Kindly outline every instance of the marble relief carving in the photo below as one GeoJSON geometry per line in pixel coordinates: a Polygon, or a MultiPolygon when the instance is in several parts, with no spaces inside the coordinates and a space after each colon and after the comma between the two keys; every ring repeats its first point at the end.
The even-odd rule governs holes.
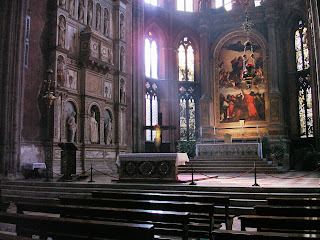
{"type": "Polygon", "coordinates": [[[97,58],[99,58],[99,45],[97,41],[91,41],[91,56],[97,58]]]}
{"type": "Polygon", "coordinates": [[[68,71],[68,75],[66,83],[66,87],[76,90],[77,89],[77,85],[78,75],[77,71],[76,71],[69,69],[68,71]]]}
{"type": "Polygon", "coordinates": [[[63,8],[66,8],[66,0],[59,0],[59,6],[63,8]]]}
{"type": "Polygon", "coordinates": [[[71,26],[68,26],[68,46],[67,48],[70,52],[75,53],[77,52],[77,40],[78,38],[77,29],[71,26]]]}
{"type": "Polygon", "coordinates": [[[123,14],[120,14],[120,39],[123,40],[124,40],[125,36],[125,19],[123,14]]]}
{"type": "Polygon", "coordinates": [[[112,97],[113,88],[112,87],[112,83],[106,81],[104,84],[104,97],[111,99],[112,97]]]}
{"type": "Polygon", "coordinates": [[[57,61],[57,85],[60,86],[65,86],[66,74],[66,67],[65,58],[63,56],[59,55],[57,61]]]}
{"type": "Polygon", "coordinates": [[[120,54],[120,71],[124,72],[125,66],[125,51],[124,47],[121,47],[120,54]]]}
{"type": "Polygon", "coordinates": [[[86,158],[91,159],[99,159],[103,158],[103,151],[86,151],[86,158]]]}
{"type": "Polygon", "coordinates": [[[108,48],[108,62],[109,64],[113,64],[113,53],[112,49],[108,48]]]}
{"type": "Polygon", "coordinates": [[[125,82],[123,78],[121,78],[120,81],[119,95],[119,99],[120,103],[125,103],[126,99],[125,101],[126,98],[125,91],[125,82]]]}
{"type": "Polygon", "coordinates": [[[90,73],[87,73],[87,80],[86,89],[88,93],[91,93],[101,95],[102,81],[101,77],[98,76],[90,73]]]}

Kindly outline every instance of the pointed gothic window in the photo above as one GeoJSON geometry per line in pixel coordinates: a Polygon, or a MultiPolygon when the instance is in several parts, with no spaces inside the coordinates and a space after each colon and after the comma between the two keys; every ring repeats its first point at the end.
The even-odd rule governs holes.
{"type": "Polygon", "coordinates": [[[158,78],[158,53],[157,44],[155,40],[153,40],[152,35],[149,31],[149,35],[148,38],[145,39],[145,73],[146,77],[148,77],[156,79],[158,78]]]}
{"type": "Polygon", "coordinates": [[[195,138],[196,121],[195,120],[195,95],[194,62],[194,50],[191,41],[186,37],[180,41],[178,49],[178,78],[180,83],[179,86],[179,101],[180,123],[180,140],[194,140],[195,138]]]}
{"type": "Polygon", "coordinates": [[[193,0],[176,0],[177,2],[176,1],[177,6],[177,10],[180,11],[193,12],[193,0]]]}
{"type": "Polygon", "coordinates": [[[255,7],[261,6],[261,4],[262,0],[256,0],[254,1],[255,7]]]}
{"type": "Polygon", "coordinates": [[[156,131],[151,129],[153,128],[152,127],[158,124],[158,106],[159,106],[157,90],[158,88],[156,84],[149,81],[147,81],[145,86],[146,86],[145,104],[146,106],[146,128],[147,126],[146,133],[146,141],[154,141],[154,139],[156,135],[156,131]]]}
{"type": "Polygon", "coordinates": [[[158,6],[158,1],[156,0],[145,0],[145,3],[150,4],[154,6],[158,6]]]}
{"type": "Polygon", "coordinates": [[[232,9],[232,0],[216,0],[215,3],[215,8],[225,7],[226,10],[229,11],[232,9]]]}
{"type": "Polygon", "coordinates": [[[298,78],[298,92],[299,112],[300,134],[301,138],[313,137],[314,134],[313,129],[313,120],[312,97],[312,92],[310,80],[310,74],[309,67],[310,69],[309,57],[309,53],[307,35],[307,29],[303,21],[299,21],[299,27],[295,33],[295,41],[296,63],[296,67],[298,78]]]}

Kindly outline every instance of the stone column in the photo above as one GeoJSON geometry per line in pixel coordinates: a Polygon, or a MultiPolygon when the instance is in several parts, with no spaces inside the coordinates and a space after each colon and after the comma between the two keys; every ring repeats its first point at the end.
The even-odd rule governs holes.
{"type": "Polygon", "coordinates": [[[21,133],[22,131],[22,116],[23,112],[22,108],[23,104],[24,74],[23,75],[24,67],[23,65],[24,61],[24,48],[26,12],[28,8],[28,0],[1,0],[0,29],[0,69],[2,86],[0,90],[1,99],[0,100],[0,158],[0,176],[15,176],[19,170],[20,164],[21,133]]]}
{"type": "Polygon", "coordinates": [[[132,48],[132,62],[135,63],[132,67],[133,74],[132,75],[132,102],[134,103],[132,107],[132,150],[135,152],[143,152],[144,150],[145,136],[144,132],[145,120],[145,86],[144,63],[144,38],[141,36],[144,36],[144,0],[138,0],[132,2],[133,11],[132,12],[133,16],[132,17],[133,24],[132,43],[133,47],[132,48]]]}

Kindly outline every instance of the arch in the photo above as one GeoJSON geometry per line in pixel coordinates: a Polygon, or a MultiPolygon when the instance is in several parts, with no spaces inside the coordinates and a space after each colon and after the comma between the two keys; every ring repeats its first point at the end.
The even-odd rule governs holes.
{"type": "Polygon", "coordinates": [[[242,62],[243,46],[241,42],[246,40],[246,35],[243,30],[238,29],[233,31],[229,31],[219,37],[213,46],[211,50],[213,58],[211,63],[213,80],[214,104],[217,113],[215,117],[215,122],[221,124],[228,124],[238,122],[240,118],[249,121],[259,121],[268,122],[269,116],[266,111],[269,107],[269,98],[267,52],[266,41],[259,32],[253,31],[249,34],[250,39],[258,48],[255,52],[256,62],[260,74],[254,78],[256,88],[249,88],[243,80],[242,77],[242,62]],[[255,105],[256,98],[260,98],[259,105],[255,105]],[[226,44],[230,44],[234,48],[226,48],[226,44]],[[246,104],[241,104],[244,100],[246,104]],[[232,103],[229,108],[229,102],[232,103]],[[225,52],[222,54],[222,50],[225,52]],[[237,105],[237,107],[232,107],[237,105]]]}
{"type": "Polygon", "coordinates": [[[89,116],[91,113],[91,108],[94,107],[97,109],[98,109],[99,113],[100,113],[103,111],[101,110],[102,108],[99,103],[95,102],[93,102],[88,106],[87,113],[89,116]]]}

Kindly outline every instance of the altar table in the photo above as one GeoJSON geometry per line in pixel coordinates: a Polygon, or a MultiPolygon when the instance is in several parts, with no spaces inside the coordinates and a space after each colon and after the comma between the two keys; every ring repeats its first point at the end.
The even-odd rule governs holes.
{"type": "Polygon", "coordinates": [[[183,165],[190,160],[189,159],[186,153],[131,153],[127,154],[119,154],[116,163],[120,168],[119,175],[120,180],[145,180],[146,182],[149,180],[171,180],[178,181],[177,174],[177,166],[183,165]]]}

